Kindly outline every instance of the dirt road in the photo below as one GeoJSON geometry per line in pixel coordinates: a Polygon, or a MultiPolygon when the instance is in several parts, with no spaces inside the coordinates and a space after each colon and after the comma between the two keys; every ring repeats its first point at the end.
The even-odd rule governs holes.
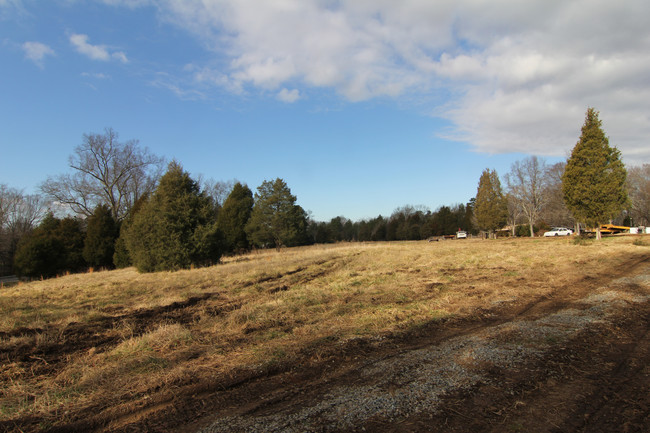
{"type": "MultiPolygon", "coordinates": [[[[384,432],[501,432],[505,431],[548,432],[650,432],[650,339],[648,333],[650,317],[650,263],[645,261],[631,266],[627,276],[611,280],[587,279],[574,287],[566,287],[550,296],[525,305],[504,305],[482,311],[473,319],[433,324],[399,340],[351,341],[314,367],[306,367],[247,382],[223,391],[194,395],[192,404],[173,407],[181,418],[192,412],[201,414],[198,420],[178,428],[184,432],[242,432],[246,431],[289,432],[365,431],[384,432]]],[[[151,430],[164,430],[165,420],[146,424],[151,430]]]]}

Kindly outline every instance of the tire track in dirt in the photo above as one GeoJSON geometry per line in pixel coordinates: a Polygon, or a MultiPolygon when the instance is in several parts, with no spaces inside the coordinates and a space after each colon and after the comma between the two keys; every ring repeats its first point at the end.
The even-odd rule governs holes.
{"type": "MultiPolygon", "coordinates": [[[[162,324],[178,324],[190,326],[202,313],[214,316],[228,314],[242,307],[241,301],[222,299],[220,292],[207,292],[200,295],[166,305],[96,318],[86,322],[75,322],[62,326],[50,326],[43,328],[21,328],[7,332],[0,332],[0,362],[6,365],[18,363],[24,371],[33,376],[56,375],[65,368],[70,359],[83,355],[92,349],[95,354],[110,350],[126,339],[140,336],[155,329],[162,324]]],[[[334,271],[344,264],[334,259],[317,262],[285,272],[245,282],[233,289],[246,288],[257,284],[263,286],[265,292],[272,293],[282,286],[288,291],[290,284],[303,284],[334,271]],[[285,282],[290,277],[292,282],[285,282]]],[[[117,414],[110,410],[106,413],[83,415],[84,421],[67,427],[62,427],[62,431],[86,431],[105,424],[107,419],[119,419],[126,416],[120,413],[125,408],[117,408],[117,414]]],[[[236,377],[229,383],[220,382],[179,385],[200,389],[213,389],[223,387],[230,387],[252,379],[257,373],[247,372],[236,377]]],[[[142,413],[156,410],[155,406],[164,407],[175,399],[175,395],[157,395],[142,409],[142,413]]],[[[15,420],[25,426],[39,423],[38,419],[15,420]]],[[[0,422],[0,431],[2,431],[4,423],[0,422]]],[[[133,411],[137,417],[139,408],[133,411]]],[[[131,410],[126,417],[131,417],[131,410]]],[[[17,431],[23,430],[16,426],[17,431]]]]}
{"type": "MultiPolygon", "coordinates": [[[[221,387],[213,386],[186,390],[170,405],[176,421],[171,422],[156,414],[142,423],[152,431],[164,431],[171,426],[180,430],[179,419],[194,419],[215,410],[221,414],[255,416],[268,412],[301,408],[307,402],[316,400],[329,389],[358,380],[358,370],[371,367],[385,360],[425,347],[443,343],[451,339],[472,335],[526,317],[532,319],[575,306],[577,301],[592,291],[595,284],[606,285],[618,277],[632,273],[638,268],[648,263],[648,258],[644,257],[619,267],[616,271],[586,278],[570,287],[562,287],[550,294],[522,305],[514,305],[482,311],[477,317],[436,321],[416,331],[375,341],[358,340],[348,342],[320,355],[324,359],[321,363],[303,368],[294,368],[290,371],[282,370],[269,377],[249,376],[221,387]],[[191,398],[181,396],[191,394],[191,398]]],[[[205,420],[201,423],[185,427],[184,432],[196,431],[201,425],[207,425],[205,420]]],[[[170,401],[164,401],[165,408],[169,409],[170,401]]]]}
{"type": "Polygon", "coordinates": [[[594,324],[563,343],[553,347],[538,359],[532,359],[515,369],[505,370],[493,369],[485,380],[468,389],[455,391],[447,395],[435,411],[414,415],[394,424],[376,420],[365,425],[366,431],[389,432],[438,432],[453,433],[478,431],[496,433],[521,431],[554,433],[577,432],[650,432],[650,404],[647,390],[650,386],[648,367],[650,360],[648,327],[650,323],[650,304],[646,302],[632,305],[620,311],[606,323],[594,324]]]}
{"type": "MultiPolygon", "coordinates": [[[[204,311],[213,316],[225,314],[241,308],[241,303],[236,301],[225,301],[219,303],[220,292],[208,292],[197,296],[192,296],[186,300],[146,309],[139,309],[128,313],[96,318],[86,322],[74,322],[63,326],[51,326],[44,328],[29,328],[23,327],[7,332],[0,331],[0,341],[4,340],[6,344],[0,344],[0,359],[27,363],[43,361],[50,365],[56,364],[58,360],[76,352],[83,352],[93,348],[99,352],[109,349],[123,341],[125,336],[113,331],[122,326],[127,326],[129,330],[129,338],[141,336],[163,323],[172,323],[184,325],[190,324],[196,320],[197,314],[205,305],[204,311]],[[44,336],[43,340],[52,340],[52,342],[35,345],[28,343],[9,344],[11,338],[24,337],[34,337],[39,335],[44,336]],[[207,302],[216,302],[216,305],[206,306],[207,302]]],[[[236,287],[242,289],[259,283],[273,286],[268,291],[272,293],[290,288],[286,285],[274,286],[273,285],[289,276],[304,273],[309,267],[300,267],[291,271],[275,275],[263,277],[236,287]]],[[[327,262],[336,263],[335,259],[314,263],[318,266],[326,266],[325,270],[307,273],[298,280],[302,283],[307,282],[333,271],[327,262]]]]}
{"type": "MultiPolygon", "coordinates": [[[[446,328],[445,336],[439,335],[434,338],[427,338],[408,347],[381,353],[374,353],[371,359],[329,374],[325,379],[320,378],[304,384],[296,383],[239,407],[231,406],[221,412],[228,415],[216,421],[203,432],[264,430],[269,431],[339,431],[354,428],[363,416],[352,419],[349,424],[341,423],[334,418],[345,415],[346,408],[352,403],[327,403],[322,400],[341,398],[340,393],[351,393],[353,388],[377,392],[386,391],[374,385],[391,370],[389,366],[396,359],[406,357],[411,353],[433,347],[435,351],[441,346],[462,340],[466,337],[473,338],[488,331],[498,333],[497,329],[512,322],[534,322],[540,319],[539,326],[545,326],[543,320],[554,314],[564,314],[578,308],[582,300],[593,288],[593,280],[587,279],[584,283],[572,288],[566,293],[557,293],[515,309],[506,318],[463,326],[457,323],[458,329],[446,328]],[[321,418],[317,429],[312,422],[316,418],[321,418]],[[375,374],[366,374],[370,370],[376,370],[375,374]],[[339,412],[332,415],[331,411],[339,412]]],[[[402,416],[398,413],[405,408],[399,408],[387,415],[381,415],[383,409],[377,410],[370,418],[380,416],[390,426],[402,416]]],[[[403,391],[408,384],[398,380],[381,385],[392,395],[403,391]]],[[[630,264],[616,274],[622,275],[636,267],[647,263],[647,258],[630,264]]],[[[389,428],[379,430],[380,421],[367,423],[368,431],[403,431],[389,428]]],[[[516,355],[514,369],[525,368],[527,357],[520,359],[516,355]]],[[[376,402],[363,396],[357,396],[358,401],[367,406],[376,402]]],[[[597,279],[599,286],[608,285],[614,277],[597,279]]],[[[441,394],[458,387],[462,389],[464,385],[460,383],[449,386],[441,394]]],[[[473,381],[471,374],[464,378],[469,382],[473,381]]],[[[417,401],[409,401],[409,406],[415,405],[417,401]]],[[[407,371],[415,371],[414,367],[408,367],[407,371]]],[[[463,343],[455,349],[462,349],[463,343]]],[[[420,431],[431,431],[427,428],[420,431]]],[[[400,378],[399,374],[393,377],[400,378]]],[[[469,429],[460,431],[473,431],[469,429]]]]}

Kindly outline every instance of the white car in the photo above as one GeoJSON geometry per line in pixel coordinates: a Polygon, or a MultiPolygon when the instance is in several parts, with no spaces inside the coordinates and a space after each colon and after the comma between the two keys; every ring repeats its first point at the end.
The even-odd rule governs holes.
{"type": "Polygon", "coordinates": [[[456,235],[456,238],[459,239],[466,239],[467,237],[467,232],[463,231],[458,231],[456,235]]]}
{"type": "Polygon", "coordinates": [[[546,237],[561,236],[568,236],[573,234],[573,230],[563,227],[556,227],[551,229],[551,230],[544,233],[545,238],[546,237]]]}

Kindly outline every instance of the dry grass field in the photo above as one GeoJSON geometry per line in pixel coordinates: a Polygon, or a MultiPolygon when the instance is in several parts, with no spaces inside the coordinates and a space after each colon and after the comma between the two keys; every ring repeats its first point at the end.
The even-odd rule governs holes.
{"type": "MultiPolygon", "coordinates": [[[[577,243],[572,239],[457,240],[453,241],[344,244],[256,252],[223,259],[219,266],[169,273],[139,274],[133,269],[72,275],[0,288],[0,431],[154,431],[177,430],[195,420],[229,405],[227,392],[245,387],[258,380],[294,373],[308,379],[314,370],[321,378],[329,362],[335,364],[331,371],[381,350],[406,350],[434,331],[476,326],[524,312],[540,301],[568,302],[570,296],[632,273],[650,260],[650,237],[620,237],[577,243]]],[[[241,401],[253,401],[256,396],[238,397],[241,401]]]]}

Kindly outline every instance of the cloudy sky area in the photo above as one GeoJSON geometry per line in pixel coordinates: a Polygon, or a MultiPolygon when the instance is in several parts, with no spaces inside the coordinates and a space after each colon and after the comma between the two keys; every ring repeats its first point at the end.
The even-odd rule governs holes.
{"type": "Polygon", "coordinates": [[[544,156],[550,164],[565,159],[578,139],[587,106],[599,110],[604,129],[629,166],[650,162],[650,3],[646,0],[502,1],[452,0],[237,0],[159,0],[50,1],[0,0],[0,182],[34,193],[47,176],[67,171],[67,158],[85,133],[98,133],[112,126],[123,140],[135,139],[155,153],[179,161],[195,176],[225,180],[235,178],[255,189],[264,179],[285,178],[301,205],[321,221],[340,215],[353,219],[387,215],[401,205],[425,205],[432,209],[469,200],[474,195],[482,169],[494,168],[503,176],[513,162],[529,155],[544,156]]]}

